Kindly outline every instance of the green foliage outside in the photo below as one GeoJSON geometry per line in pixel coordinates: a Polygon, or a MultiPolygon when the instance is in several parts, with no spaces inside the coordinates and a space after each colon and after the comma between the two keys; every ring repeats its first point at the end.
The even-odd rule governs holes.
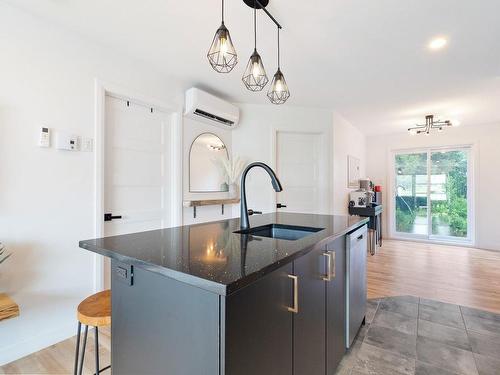
{"type": "MultiPolygon", "coordinates": [[[[439,234],[439,227],[449,227],[449,235],[459,237],[467,237],[467,163],[467,153],[462,151],[450,151],[448,152],[435,152],[431,154],[431,175],[446,175],[446,182],[444,186],[446,198],[444,201],[437,200],[431,201],[432,223],[432,234],[439,234]]],[[[419,206],[426,203],[419,202],[419,198],[415,197],[415,191],[412,191],[413,197],[398,197],[396,203],[396,229],[400,232],[411,232],[417,216],[427,214],[419,206]]],[[[396,155],[396,171],[398,175],[413,176],[427,174],[427,153],[396,155]]]]}
{"type": "Polygon", "coordinates": [[[398,206],[396,210],[396,228],[398,232],[403,232],[407,233],[412,231],[413,225],[415,221],[416,215],[416,211],[411,211],[402,209],[398,206]]]}

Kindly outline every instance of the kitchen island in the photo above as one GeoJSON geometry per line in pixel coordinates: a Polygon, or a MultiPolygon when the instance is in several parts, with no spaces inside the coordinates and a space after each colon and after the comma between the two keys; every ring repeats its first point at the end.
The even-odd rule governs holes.
{"type": "MultiPolygon", "coordinates": [[[[366,253],[366,217],[283,213],[272,213],[251,217],[252,228],[275,224],[274,232],[258,231],[239,234],[240,219],[233,219],[82,241],[80,247],[112,258],[112,374],[225,375],[254,375],[258,374],[291,375],[332,374],[343,356],[346,345],[346,277],[346,247],[348,234],[355,232],[366,253]],[[288,226],[295,226],[294,236],[285,233],[288,226]]],[[[365,270],[361,270],[358,278],[365,280],[365,270]]]]}

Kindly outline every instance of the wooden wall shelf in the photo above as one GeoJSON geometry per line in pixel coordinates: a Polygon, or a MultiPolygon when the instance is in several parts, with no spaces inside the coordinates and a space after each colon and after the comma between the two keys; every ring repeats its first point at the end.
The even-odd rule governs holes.
{"type": "Polygon", "coordinates": [[[19,316],[19,307],[8,295],[0,293],[0,321],[6,319],[14,317],[19,316]]]}
{"type": "Polygon", "coordinates": [[[193,200],[185,200],[183,203],[184,207],[193,207],[193,217],[196,218],[196,211],[197,207],[204,206],[217,205],[221,205],[221,214],[224,215],[224,206],[227,204],[236,204],[240,202],[240,198],[230,198],[228,199],[215,199],[193,200]]]}

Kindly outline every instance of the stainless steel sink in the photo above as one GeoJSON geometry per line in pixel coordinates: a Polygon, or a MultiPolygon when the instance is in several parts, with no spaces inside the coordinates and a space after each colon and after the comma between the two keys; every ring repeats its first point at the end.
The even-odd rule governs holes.
{"type": "Polygon", "coordinates": [[[267,225],[251,228],[244,230],[235,231],[234,233],[273,238],[277,239],[294,241],[305,237],[311,235],[324,229],[325,228],[319,228],[299,226],[288,225],[278,224],[269,224],[267,225]]]}

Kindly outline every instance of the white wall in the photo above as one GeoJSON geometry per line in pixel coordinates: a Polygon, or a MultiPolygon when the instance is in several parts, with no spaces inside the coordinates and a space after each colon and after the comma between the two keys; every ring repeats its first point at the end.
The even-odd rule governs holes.
{"type": "MultiPolygon", "coordinates": [[[[500,250],[500,232],[497,228],[498,216],[500,204],[498,200],[498,192],[500,184],[500,176],[498,164],[500,160],[500,125],[494,125],[466,126],[447,129],[441,133],[436,133],[429,136],[411,136],[405,133],[398,135],[368,137],[367,142],[367,151],[370,155],[367,159],[367,173],[375,183],[383,186],[383,199],[387,204],[391,191],[389,184],[389,159],[392,150],[426,147],[462,145],[474,144],[474,152],[475,208],[476,246],[481,248],[488,249],[500,250]]],[[[384,231],[387,236],[388,222],[388,209],[384,214],[384,231]]]]}
{"type": "Polygon", "coordinates": [[[366,143],[366,137],[361,132],[338,113],[333,112],[333,139],[334,159],[333,174],[334,172],[333,186],[334,214],[344,215],[348,213],[349,194],[353,189],[348,188],[348,155],[354,156],[360,160],[360,177],[365,177],[366,143]]]}
{"type": "Polygon", "coordinates": [[[108,48],[95,45],[76,35],[40,21],[1,2],[0,10],[0,143],[0,239],[14,254],[8,261],[0,266],[0,291],[8,293],[20,304],[21,317],[0,322],[0,365],[73,335],[76,328],[76,307],[79,301],[93,292],[93,254],[78,248],[78,240],[94,237],[94,153],[66,152],[36,147],[40,126],[70,131],[81,136],[94,137],[94,78],[119,84],[168,103],[174,102],[173,93],[181,92],[172,81],[126,56],[115,54],[108,48]]]}
{"type": "MultiPolygon", "coordinates": [[[[241,109],[241,125],[232,132],[233,153],[245,159],[248,163],[260,160],[275,169],[275,160],[273,160],[273,132],[278,130],[324,132],[329,141],[327,153],[333,156],[332,145],[332,112],[328,110],[285,106],[238,104],[241,109]]],[[[275,205],[275,194],[267,173],[259,168],[251,171],[247,178],[247,193],[248,207],[265,212],[271,212],[276,211],[275,205]]],[[[234,216],[239,215],[239,207],[234,207],[234,216]]],[[[331,202],[330,202],[326,211],[331,212],[331,202]]],[[[327,177],[331,181],[332,175],[327,177]]],[[[329,163],[331,164],[331,157],[329,163]]]]}

